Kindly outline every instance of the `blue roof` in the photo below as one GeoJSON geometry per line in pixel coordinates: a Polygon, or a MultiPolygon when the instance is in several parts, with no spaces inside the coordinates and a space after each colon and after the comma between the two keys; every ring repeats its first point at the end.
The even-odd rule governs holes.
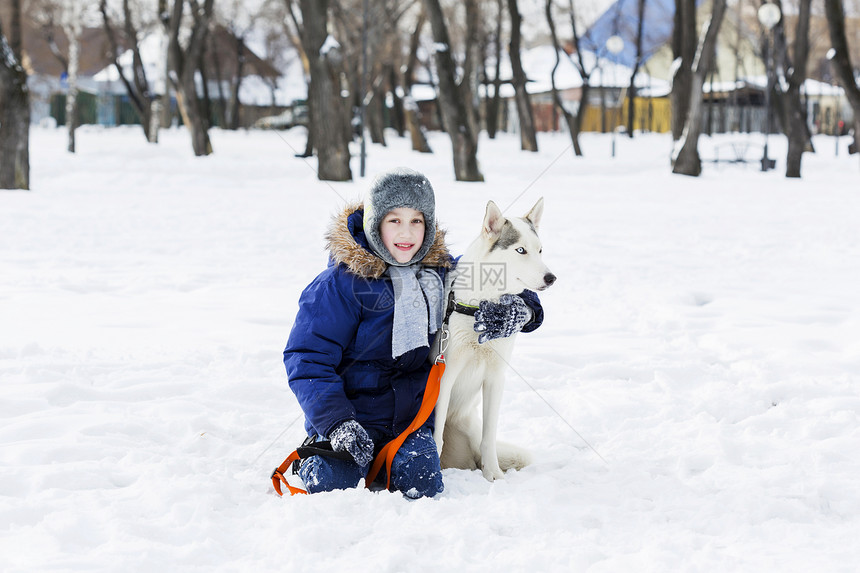
{"type": "MultiPolygon", "coordinates": [[[[639,0],[617,0],[595,22],[581,38],[581,48],[594,52],[598,55],[632,68],[636,59],[636,43],[639,19],[639,0]],[[624,49],[616,56],[606,50],[606,40],[613,35],[619,35],[624,41],[624,49]]],[[[642,44],[642,62],[647,61],[658,49],[671,40],[674,24],[675,0],[645,0],[643,35],[642,44]]],[[[696,5],[699,6],[703,0],[696,0],[696,5]]]]}

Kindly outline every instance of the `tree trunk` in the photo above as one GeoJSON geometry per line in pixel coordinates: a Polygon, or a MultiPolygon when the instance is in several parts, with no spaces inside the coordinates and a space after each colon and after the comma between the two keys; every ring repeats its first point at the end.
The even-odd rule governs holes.
{"type": "Polygon", "coordinates": [[[409,131],[413,150],[423,153],[432,153],[423,130],[420,124],[420,111],[411,94],[414,78],[414,72],[418,59],[417,53],[420,45],[420,35],[426,21],[426,16],[423,8],[415,25],[415,29],[410,39],[409,54],[406,67],[403,73],[402,82],[404,93],[403,107],[404,111],[404,121],[409,131]]]}
{"type": "MultiPolygon", "coordinates": [[[[304,48],[302,26],[296,13],[295,8],[295,2],[292,0],[284,0],[289,16],[283,20],[283,30],[298,54],[302,63],[303,75],[307,88],[307,94],[311,94],[311,81],[309,60],[304,48]],[[288,22],[292,22],[293,28],[289,26],[288,22]]],[[[313,123],[313,111],[308,100],[308,122],[306,144],[304,152],[296,154],[296,157],[306,158],[312,156],[314,148],[312,134],[310,127],[313,123]]]]}
{"type": "Polygon", "coordinates": [[[579,72],[582,79],[582,84],[579,105],[575,119],[575,127],[577,142],[582,129],[582,124],[589,104],[590,92],[591,91],[590,78],[594,68],[590,70],[587,69],[583,53],[580,47],[580,37],[577,30],[575,13],[573,0],[569,0],[569,16],[572,35],[576,52],[576,61],[570,55],[569,58],[579,72]]]}
{"type": "Polygon", "coordinates": [[[230,130],[238,130],[240,123],[240,111],[241,103],[239,98],[239,94],[243,78],[245,62],[246,62],[246,45],[243,36],[236,36],[236,75],[231,82],[231,90],[229,100],[229,107],[227,115],[228,120],[226,128],[230,130]]]}
{"type": "Polygon", "coordinates": [[[377,80],[371,87],[371,98],[367,105],[366,111],[367,119],[367,124],[371,137],[371,141],[375,144],[379,144],[386,146],[384,131],[385,124],[384,111],[385,92],[380,84],[381,76],[377,76],[377,80]]]}
{"type": "MultiPolygon", "coordinates": [[[[160,58],[158,70],[162,77],[163,85],[163,94],[156,97],[152,112],[152,123],[164,128],[170,127],[172,120],[172,115],[170,91],[171,84],[170,79],[170,13],[167,0],[158,0],[158,17],[161,24],[160,29],[160,58]]],[[[150,131],[154,134],[158,130],[154,128],[150,131]]]]}
{"type": "Polygon", "coordinates": [[[701,133],[702,116],[703,90],[705,78],[711,67],[715,54],[716,41],[721,23],[726,10],[726,0],[713,0],[713,10],[709,23],[703,28],[694,66],[692,85],[690,96],[690,109],[684,131],[680,141],[676,143],[676,153],[673,159],[673,173],[694,176],[701,175],[701,160],[697,149],[698,139],[701,133]]]}
{"type": "Polygon", "coordinates": [[[671,119],[671,128],[674,141],[678,141],[681,137],[688,118],[690,107],[690,98],[692,91],[692,68],[696,50],[696,5],[695,0],[675,0],[674,28],[672,41],[673,53],[675,59],[674,72],[672,80],[671,103],[672,114],[671,119]]]}
{"type": "Polygon", "coordinates": [[[209,119],[197,94],[195,76],[200,66],[212,15],[213,0],[204,0],[203,10],[193,10],[193,25],[187,47],[183,49],[179,40],[184,0],[174,0],[173,10],[170,22],[169,57],[170,68],[173,72],[171,76],[176,92],[177,104],[184,123],[191,136],[192,146],[195,156],[210,155],[213,151],[208,134],[209,119]]]}
{"type": "Polygon", "coordinates": [[[472,137],[477,141],[480,131],[480,125],[477,99],[476,62],[479,49],[480,7],[477,0],[465,0],[466,20],[466,33],[464,49],[463,74],[460,84],[460,91],[464,102],[468,126],[472,133],[472,137]]]}
{"type": "MultiPolygon", "coordinates": [[[[211,60],[216,82],[218,99],[217,125],[224,129],[229,129],[228,104],[228,98],[224,94],[223,76],[220,59],[215,48],[215,41],[211,34],[207,37],[208,46],[207,50],[211,55],[211,60]]],[[[200,71],[203,81],[204,99],[207,103],[206,108],[205,115],[210,118],[212,117],[208,102],[210,101],[208,91],[208,87],[204,70],[204,66],[201,66],[200,71]]],[[[232,78],[229,82],[232,87],[232,78]]]]}
{"type": "Polygon", "coordinates": [[[29,189],[29,133],[30,111],[29,93],[26,81],[26,73],[21,64],[21,25],[20,0],[12,0],[8,41],[0,21],[0,189],[29,189]]]}
{"type": "Polygon", "coordinates": [[[501,41],[503,14],[504,12],[503,0],[497,0],[498,11],[498,15],[495,32],[493,40],[493,45],[495,57],[495,70],[493,83],[494,89],[492,98],[487,97],[486,124],[487,131],[489,138],[494,139],[498,129],[500,98],[500,89],[501,81],[499,77],[501,69],[501,41]]]}
{"type": "Polygon", "coordinates": [[[521,143],[521,150],[538,152],[533,112],[526,86],[527,78],[523,69],[520,54],[521,30],[521,16],[518,10],[517,0],[508,0],[508,9],[511,20],[511,37],[509,47],[509,54],[511,63],[515,93],[515,98],[519,120],[521,143]]]}
{"type": "Polygon", "coordinates": [[[853,112],[854,134],[854,151],[860,151],[860,99],[860,90],[854,78],[853,70],[845,28],[845,19],[844,8],[842,0],[825,0],[825,9],[831,41],[834,52],[831,62],[836,76],[845,93],[853,112]]]}
{"type": "MultiPolygon", "coordinates": [[[[551,73],[551,81],[553,100],[556,107],[562,114],[567,126],[571,139],[575,155],[579,157],[583,155],[579,140],[579,122],[564,106],[556,86],[555,79],[555,75],[561,61],[561,46],[558,38],[554,21],[552,14],[552,0],[546,0],[545,5],[545,13],[550,30],[553,44],[555,50],[556,60],[551,73]]],[[[588,92],[588,86],[587,79],[583,77],[583,82],[581,94],[580,109],[577,115],[581,117],[584,102],[587,102],[588,92]]],[[[574,38],[575,48],[579,53],[578,36],[574,38]]]]}
{"type": "Polygon", "coordinates": [[[65,110],[66,114],[66,123],[68,138],[67,150],[74,154],[76,150],[75,133],[77,125],[77,111],[78,77],[80,58],[80,39],[82,28],[80,5],[74,2],[70,7],[66,8],[67,12],[64,17],[63,29],[68,41],[68,49],[67,90],[65,110]]]}
{"type": "Polygon", "coordinates": [[[311,79],[308,96],[309,116],[309,135],[317,152],[318,160],[318,176],[319,180],[344,181],[352,179],[349,163],[350,157],[348,143],[351,132],[348,115],[344,112],[344,99],[340,94],[340,63],[339,47],[333,47],[334,40],[329,38],[327,30],[329,0],[300,0],[303,23],[302,40],[309,63],[309,70],[311,79]]]}
{"type": "Polygon", "coordinates": [[[638,16],[636,46],[636,58],[630,79],[628,91],[628,121],[627,130],[629,138],[633,138],[635,122],[635,104],[636,92],[635,79],[642,61],[642,47],[644,30],[645,8],[646,0],[638,0],[638,16]]]}
{"type": "Polygon", "coordinates": [[[124,30],[125,37],[133,54],[133,76],[131,81],[126,77],[124,69],[119,63],[120,50],[115,31],[110,21],[107,8],[107,0],[100,0],[100,9],[104,27],[110,48],[110,56],[129,97],[129,101],[138,113],[145,136],[149,143],[158,143],[158,121],[153,121],[154,115],[157,119],[157,107],[153,104],[158,98],[150,88],[140,54],[137,31],[133,24],[129,0],[123,0],[124,30]]]}
{"type": "Polygon", "coordinates": [[[307,81],[308,88],[307,92],[308,96],[307,101],[308,115],[306,143],[305,150],[301,153],[296,155],[296,157],[305,158],[313,157],[314,153],[314,147],[313,132],[311,127],[315,122],[315,115],[314,110],[311,104],[311,100],[310,95],[314,93],[313,88],[313,83],[309,78],[307,81]]]}
{"type": "Polygon", "coordinates": [[[406,128],[405,125],[405,116],[403,99],[396,88],[399,84],[395,70],[393,65],[386,65],[384,73],[388,86],[388,90],[392,97],[393,103],[391,111],[392,116],[392,125],[399,137],[404,137],[406,128]]]}
{"type": "Polygon", "coordinates": [[[458,181],[483,181],[484,179],[479,169],[477,159],[477,140],[473,136],[469,128],[464,103],[459,96],[455,76],[456,65],[451,54],[450,40],[439,0],[424,0],[425,9],[430,21],[436,47],[435,56],[439,80],[438,101],[442,116],[444,126],[452,141],[453,157],[455,176],[458,181]]]}
{"type": "MultiPolygon", "coordinates": [[[[783,61],[783,67],[788,86],[784,97],[785,125],[788,142],[788,149],[786,163],[786,178],[801,178],[801,162],[804,151],[810,149],[811,137],[807,123],[806,109],[801,99],[801,88],[806,79],[809,50],[809,37],[811,0],[800,0],[794,43],[793,61],[789,60],[783,20],[776,27],[776,46],[775,53],[780,54],[783,61]]],[[[782,9],[781,2],[777,0],[777,5],[782,9]]]]}

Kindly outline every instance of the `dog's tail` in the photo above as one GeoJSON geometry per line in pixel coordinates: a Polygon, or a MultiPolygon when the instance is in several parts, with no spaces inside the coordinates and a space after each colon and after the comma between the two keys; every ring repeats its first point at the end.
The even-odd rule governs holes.
{"type": "Polygon", "coordinates": [[[504,471],[511,469],[520,470],[532,463],[532,456],[530,452],[523,448],[515,445],[504,442],[497,442],[496,446],[500,469],[504,471]]]}

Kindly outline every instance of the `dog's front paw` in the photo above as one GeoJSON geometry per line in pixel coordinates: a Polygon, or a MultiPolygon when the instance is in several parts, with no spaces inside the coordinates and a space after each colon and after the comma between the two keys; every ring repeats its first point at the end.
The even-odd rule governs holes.
{"type": "Polygon", "coordinates": [[[504,478],[504,474],[498,465],[493,468],[486,466],[482,466],[482,471],[483,475],[488,481],[492,482],[496,480],[504,478]]]}

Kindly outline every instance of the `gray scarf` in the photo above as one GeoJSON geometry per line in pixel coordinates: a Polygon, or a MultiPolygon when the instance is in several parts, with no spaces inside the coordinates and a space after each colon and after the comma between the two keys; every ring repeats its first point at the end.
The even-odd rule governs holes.
{"type": "Polygon", "coordinates": [[[443,286],[441,278],[435,271],[424,268],[419,264],[408,266],[388,266],[387,273],[391,279],[394,292],[394,318],[392,336],[392,357],[396,358],[413,349],[428,345],[428,333],[434,333],[441,327],[443,299],[443,286]]]}

